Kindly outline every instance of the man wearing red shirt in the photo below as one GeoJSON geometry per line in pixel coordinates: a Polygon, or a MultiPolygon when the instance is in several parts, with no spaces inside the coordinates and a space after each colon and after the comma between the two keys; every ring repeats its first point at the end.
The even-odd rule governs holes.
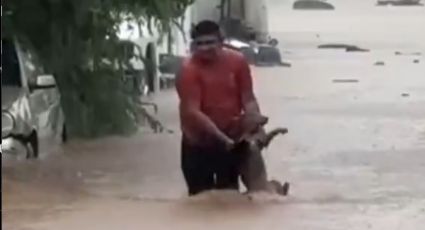
{"type": "Polygon", "coordinates": [[[195,195],[201,192],[212,189],[239,189],[238,185],[240,156],[230,151],[239,137],[231,130],[242,114],[260,114],[259,107],[253,91],[252,78],[249,66],[242,54],[222,47],[222,37],[219,26],[215,22],[209,21],[202,21],[193,28],[191,35],[193,42],[193,55],[184,61],[177,80],[176,87],[180,102],[179,106],[182,132],[182,169],[189,191],[189,195],[195,195]]]}

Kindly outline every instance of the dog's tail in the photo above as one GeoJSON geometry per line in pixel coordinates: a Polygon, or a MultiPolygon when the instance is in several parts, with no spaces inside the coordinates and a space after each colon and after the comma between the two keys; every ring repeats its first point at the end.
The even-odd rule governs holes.
{"type": "Polygon", "coordinates": [[[266,148],[275,137],[280,134],[283,135],[289,132],[287,128],[276,128],[266,134],[265,138],[261,141],[263,143],[261,143],[263,148],[266,148]]]}

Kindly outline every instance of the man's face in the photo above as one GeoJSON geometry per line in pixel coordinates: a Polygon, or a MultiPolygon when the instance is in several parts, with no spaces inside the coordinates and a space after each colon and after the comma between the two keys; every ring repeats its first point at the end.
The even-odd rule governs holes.
{"type": "Polygon", "coordinates": [[[204,36],[200,36],[193,41],[193,49],[194,55],[204,61],[211,61],[215,59],[218,55],[220,50],[221,50],[222,45],[217,35],[202,35],[204,36]]]}

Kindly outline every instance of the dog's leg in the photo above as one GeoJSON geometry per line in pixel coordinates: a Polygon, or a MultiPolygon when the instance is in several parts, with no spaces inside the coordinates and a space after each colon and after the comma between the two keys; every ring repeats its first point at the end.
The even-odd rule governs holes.
{"type": "Polygon", "coordinates": [[[262,135],[258,140],[258,145],[259,145],[261,149],[268,147],[270,143],[276,136],[280,134],[283,135],[289,132],[287,128],[276,128],[269,132],[262,135]]]}
{"type": "Polygon", "coordinates": [[[243,183],[247,189],[247,193],[258,192],[266,192],[285,196],[288,194],[289,186],[287,182],[283,184],[276,180],[268,181],[268,179],[265,162],[259,150],[258,146],[251,146],[251,151],[246,151],[245,153],[246,155],[244,160],[242,163],[240,171],[241,177],[243,183]]]}
{"type": "Polygon", "coordinates": [[[243,183],[247,189],[249,194],[250,192],[263,191],[283,195],[287,195],[289,188],[289,184],[287,183],[282,184],[277,181],[268,181],[268,179],[265,162],[261,153],[263,148],[267,147],[270,143],[277,135],[281,134],[285,134],[289,131],[284,128],[278,128],[266,133],[262,127],[256,134],[245,139],[245,146],[239,150],[242,154],[243,158],[240,170],[241,178],[243,183]]]}
{"type": "Polygon", "coordinates": [[[241,179],[243,183],[249,192],[258,191],[262,191],[267,190],[267,175],[265,163],[262,154],[261,156],[261,151],[256,144],[252,142],[248,142],[247,150],[242,153],[243,160],[240,169],[241,179]]]}

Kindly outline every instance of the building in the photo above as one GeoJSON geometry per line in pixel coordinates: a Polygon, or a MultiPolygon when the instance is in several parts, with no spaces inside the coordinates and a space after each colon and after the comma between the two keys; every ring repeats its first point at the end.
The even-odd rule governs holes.
{"type": "Polygon", "coordinates": [[[268,19],[268,14],[266,0],[196,0],[191,10],[192,12],[192,23],[196,23],[202,20],[212,20],[217,22],[221,22],[223,18],[227,18],[238,19],[244,22],[245,26],[252,28],[256,35],[256,40],[262,41],[266,40],[269,34],[268,19]]]}
{"type": "Polygon", "coordinates": [[[134,50],[135,54],[143,56],[150,65],[146,67],[143,61],[135,59],[131,60],[132,66],[137,70],[144,72],[146,77],[146,83],[148,87],[148,91],[151,93],[159,92],[160,88],[160,78],[161,74],[159,71],[158,66],[161,54],[171,54],[179,56],[185,56],[189,54],[189,45],[190,39],[189,37],[191,25],[191,7],[189,7],[181,18],[178,19],[181,25],[180,29],[176,26],[172,26],[170,37],[168,34],[161,34],[154,25],[151,32],[146,24],[139,27],[136,22],[123,22],[120,27],[119,35],[120,39],[130,41],[138,47],[134,50]]]}
{"type": "Polygon", "coordinates": [[[169,53],[179,56],[185,56],[189,54],[190,50],[190,30],[192,25],[205,19],[221,22],[224,17],[240,20],[244,22],[244,24],[253,29],[257,41],[266,41],[269,34],[267,14],[266,0],[196,0],[193,5],[189,6],[186,10],[185,14],[179,19],[181,26],[180,30],[177,26],[172,26],[170,41],[169,36],[162,34],[153,26],[150,34],[146,25],[144,25],[139,28],[135,22],[124,22],[121,26],[119,36],[121,39],[130,41],[137,45],[139,49],[135,51],[137,55],[141,55],[149,61],[150,67],[146,68],[143,62],[139,60],[133,60],[133,67],[146,73],[147,84],[150,92],[153,93],[160,91],[160,79],[161,73],[159,72],[158,65],[161,54],[165,54],[169,53]]]}

